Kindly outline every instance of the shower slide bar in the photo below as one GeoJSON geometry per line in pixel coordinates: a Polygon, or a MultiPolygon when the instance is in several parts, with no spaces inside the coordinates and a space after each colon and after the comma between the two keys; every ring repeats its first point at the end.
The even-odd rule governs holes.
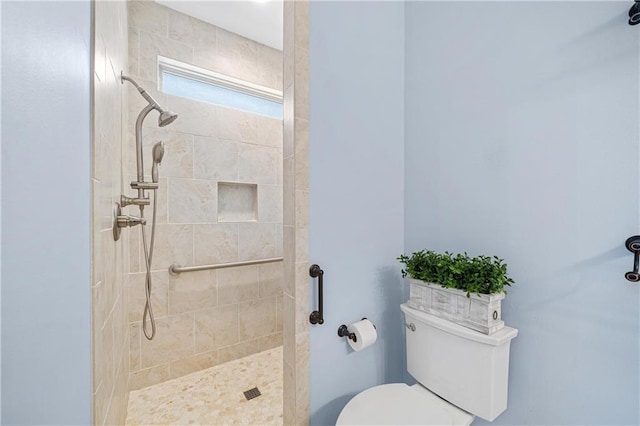
{"type": "Polygon", "coordinates": [[[171,275],[177,275],[184,272],[191,272],[215,269],[219,269],[232,267],[245,266],[278,262],[283,261],[283,257],[278,257],[276,258],[271,258],[236,262],[217,264],[204,265],[194,266],[190,266],[184,267],[177,264],[173,264],[167,269],[171,275]]]}

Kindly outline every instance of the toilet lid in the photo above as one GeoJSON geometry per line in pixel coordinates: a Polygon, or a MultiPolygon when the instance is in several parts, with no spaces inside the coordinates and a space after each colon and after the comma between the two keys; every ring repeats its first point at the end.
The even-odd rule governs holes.
{"type": "Polygon", "coordinates": [[[336,425],[469,425],[473,419],[472,415],[441,399],[426,389],[419,385],[411,387],[403,383],[396,383],[373,387],[362,392],[349,401],[340,414],[337,421],[336,425]]]}

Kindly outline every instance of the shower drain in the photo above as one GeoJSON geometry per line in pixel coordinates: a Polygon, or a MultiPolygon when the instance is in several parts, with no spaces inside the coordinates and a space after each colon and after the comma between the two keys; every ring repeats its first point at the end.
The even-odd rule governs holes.
{"type": "Polygon", "coordinates": [[[261,394],[257,387],[255,387],[251,389],[244,392],[244,395],[248,401],[259,396],[261,396],[261,394]]]}

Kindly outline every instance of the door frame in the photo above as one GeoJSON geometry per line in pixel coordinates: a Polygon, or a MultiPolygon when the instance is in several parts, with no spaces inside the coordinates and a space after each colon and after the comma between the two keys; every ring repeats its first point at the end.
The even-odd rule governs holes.
{"type": "Polygon", "coordinates": [[[283,294],[283,414],[284,424],[309,424],[309,200],[309,169],[308,165],[309,139],[309,0],[284,1],[283,90],[284,97],[283,134],[283,245],[284,271],[283,294]]]}

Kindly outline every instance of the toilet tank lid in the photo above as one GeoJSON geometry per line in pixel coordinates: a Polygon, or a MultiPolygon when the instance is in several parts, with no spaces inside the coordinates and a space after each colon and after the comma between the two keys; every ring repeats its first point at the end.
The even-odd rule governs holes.
{"type": "MultiPolygon", "coordinates": [[[[517,329],[506,326],[500,330],[490,335],[487,335],[436,316],[428,314],[410,307],[405,304],[401,304],[401,309],[406,316],[441,330],[450,334],[456,335],[467,339],[494,346],[499,346],[504,344],[516,337],[518,333],[517,329]]],[[[407,323],[411,321],[407,317],[407,323]]]]}

